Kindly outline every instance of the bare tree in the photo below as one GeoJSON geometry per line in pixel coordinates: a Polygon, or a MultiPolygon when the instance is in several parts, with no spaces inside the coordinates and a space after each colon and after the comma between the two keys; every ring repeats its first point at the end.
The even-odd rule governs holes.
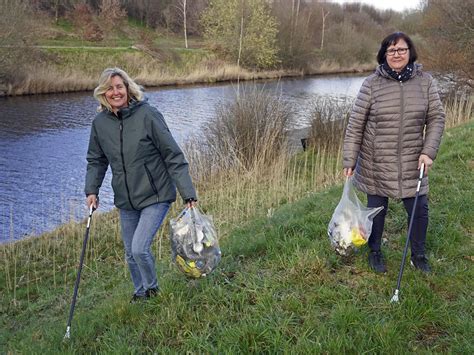
{"type": "Polygon", "coordinates": [[[468,82],[471,86],[474,80],[474,0],[453,1],[431,0],[426,0],[423,12],[423,18],[421,30],[430,45],[424,48],[427,55],[422,59],[436,69],[447,72],[455,72],[466,78],[471,79],[468,82]]]}
{"type": "Polygon", "coordinates": [[[78,3],[80,0],[33,0],[29,2],[31,8],[35,11],[41,11],[53,16],[56,24],[58,24],[59,19],[63,16],[69,11],[73,9],[74,4],[78,3]]]}
{"type": "Polygon", "coordinates": [[[237,79],[237,97],[240,97],[240,64],[242,49],[243,38],[244,30],[244,18],[245,0],[241,0],[241,14],[240,29],[239,44],[239,48],[237,61],[237,65],[239,69],[237,79]]]}
{"type": "Polygon", "coordinates": [[[43,57],[39,50],[32,46],[38,35],[37,26],[40,27],[43,18],[39,17],[34,23],[30,20],[34,14],[28,1],[22,0],[0,0],[0,87],[13,84],[22,81],[28,72],[26,68],[30,68],[37,61],[43,59],[43,57]]]}
{"type": "Polygon", "coordinates": [[[241,0],[241,10],[240,27],[239,44],[239,48],[237,62],[237,66],[240,67],[240,62],[242,50],[243,35],[244,27],[244,16],[245,0],[241,0]]]}
{"type": "Polygon", "coordinates": [[[324,45],[325,28],[326,26],[326,18],[329,14],[330,13],[329,11],[325,13],[324,8],[321,8],[322,16],[322,26],[321,43],[320,50],[323,51],[324,45]]]}
{"type": "Polygon", "coordinates": [[[182,4],[183,4],[182,8],[183,12],[183,26],[185,42],[185,48],[188,48],[187,30],[187,20],[186,11],[187,9],[186,4],[186,0],[182,0],[182,4]]]}
{"type": "Polygon", "coordinates": [[[290,52],[292,52],[293,40],[295,33],[297,30],[298,25],[298,21],[300,5],[300,0],[292,0],[291,13],[291,19],[290,24],[291,22],[290,37],[290,52]]]}
{"type": "Polygon", "coordinates": [[[177,5],[173,5],[177,8],[181,15],[183,26],[184,35],[185,47],[187,50],[188,46],[187,27],[187,0],[178,0],[177,5]]]}
{"type": "Polygon", "coordinates": [[[122,21],[126,18],[127,14],[125,9],[123,9],[120,3],[120,0],[101,0],[99,10],[99,18],[101,22],[101,26],[103,27],[106,32],[109,32],[120,27],[122,21]]]}

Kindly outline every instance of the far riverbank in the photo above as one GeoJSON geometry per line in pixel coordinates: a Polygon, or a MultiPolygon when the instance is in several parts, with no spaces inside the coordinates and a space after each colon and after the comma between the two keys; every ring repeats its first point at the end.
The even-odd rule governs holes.
{"type": "Polygon", "coordinates": [[[342,67],[336,63],[323,62],[319,65],[302,70],[290,70],[286,69],[272,70],[249,70],[214,58],[208,54],[194,50],[169,61],[160,61],[151,54],[136,48],[92,48],[62,48],[50,47],[42,49],[57,61],[26,70],[8,82],[0,82],[0,96],[10,96],[89,91],[95,88],[100,74],[106,67],[119,67],[125,70],[141,85],[147,88],[169,86],[182,86],[226,82],[287,78],[296,77],[306,77],[318,75],[362,73],[372,71],[375,67],[375,63],[355,64],[350,67],[342,67]]]}

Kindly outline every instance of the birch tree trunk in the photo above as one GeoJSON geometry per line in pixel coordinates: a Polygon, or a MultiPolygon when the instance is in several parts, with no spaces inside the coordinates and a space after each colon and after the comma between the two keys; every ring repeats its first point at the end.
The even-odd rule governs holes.
{"type": "Polygon", "coordinates": [[[324,45],[325,27],[325,20],[328,15],[329,15],[329,10],[326,14],[324,11],[324,8],[321,9],[322,13],[322,30],[321,43],[320,50],[323,51],[324,45]]]}
{"type": "Polygon", "coordinates": [[[240,62],[242,49],[243,37],[244,18],[244,14],[245,0],[241,0],[241,19],[240,30],[239,43],[239,47],[237,63],[238,70],[237,81],[237,95],[239,98],[240,90],[240,84],[239,86],[240,78],[240,62]]]}
{"type": "Polygon", "coordinates": [[[59,0],[56,0],[55,5],[55,24],[58,24],[59,14],[59,0]]]}
{"type": "Polygon", "coordinates": [[[187,29],[187,0],[181,0],[183,1],[182,5],[183,13],[183,22],[184,34],[185,44],[185,48],[188,49],[187,29]]]}

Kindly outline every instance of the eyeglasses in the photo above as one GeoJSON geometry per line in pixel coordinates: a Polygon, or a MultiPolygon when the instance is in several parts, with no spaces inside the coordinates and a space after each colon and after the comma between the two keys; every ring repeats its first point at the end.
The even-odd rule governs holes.
{"type": "Polygon", "coordinates": [[[394,56],[396,52],[398,55],[402,55],[406,54],[409,48],[400,48],[396,49],[390,49],[386,51],[387,56],[394,56]]]}

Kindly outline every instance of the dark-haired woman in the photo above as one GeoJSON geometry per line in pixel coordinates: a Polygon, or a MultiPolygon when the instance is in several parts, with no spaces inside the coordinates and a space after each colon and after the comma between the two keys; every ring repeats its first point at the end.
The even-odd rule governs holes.
{"type": "Polygon", "coordinates": [[[411,238],[411,262],[414,267],[426,273],[431,271],[425,252],[425,245],[428,222],[428,177],[426,176],[436,157],[444,128],[445,115],[433,77],[422,70],[422,66],[416,62],[418,54],[412,41],[405,33],[397,32],[386,37],[382,42],[377,57],[379,65],[374,73],[365,79],[353,107],[346,131],[344,142],[343,165],[345,176],[353,176],[354,186],[367,194],[368,207],[385,207],[374,219],[372,232],[369,239],[369,265],[375,272],[382,273],[387,271],[381,251],[381,243],[388,203],[388,198],[401,199],[407,212],[409,221],[412,210],[421,164],[425,163],[425,175],[423,179],[417,204],[411,238]]]}

